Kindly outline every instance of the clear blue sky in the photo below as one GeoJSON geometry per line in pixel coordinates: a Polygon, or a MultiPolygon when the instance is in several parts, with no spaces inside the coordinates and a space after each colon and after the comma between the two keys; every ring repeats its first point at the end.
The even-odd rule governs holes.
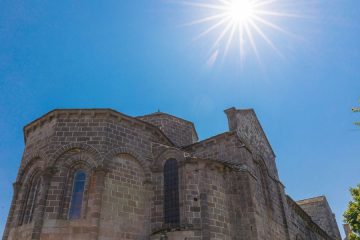
{"type": "Polygon", "coordinates": [[[36,118],[55,108],[112,108],[132,116],[142,115],[159,110],[185,118],[194,122],[201,139],[226,131],[227,121],[223,110],[232,106],[239,108],[254,108],[277,155],[277,161],[280,177],[288,192],[295,200],[326,194],[340,225],[349,197],[348,188],[360,182],[360,129],[351,124],[360,118],[360,114],[351,113],[351,107],[359,105],[360,86],[360,1],[348,0],[326,0],[287,1],[286,11],[304,16],[300,18],[278,18],[270,19],[292,34],[286,34],[264,26],[263,30],[281,52],[282,58],[258,35],[254,37],[259,50],[260,63],[249,47],[249,43],[244,43],[247,53],[241,67],[236,46],[231,47],[226,57],[221,57],[212,65],[207,64],[210,48],[216,37],[216,31],[198,40],[193,40],[207,25],[182,26],[203,15],[204,11],[174,2],[141,0],[133,1],[50,1],[0,0],[0,204],[0,232],[3,231],[12,195],[12,184],[16,177],[24,145],[22,127],[36,118]]]}

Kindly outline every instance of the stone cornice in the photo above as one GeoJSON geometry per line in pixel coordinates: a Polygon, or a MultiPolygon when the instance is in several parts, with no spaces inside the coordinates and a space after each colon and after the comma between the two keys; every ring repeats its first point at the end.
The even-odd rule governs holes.
{"type": "Polygon", "coordinates": [[[66,118],[72,116],[95,116],[102,115],[108,118],[114,118],[121,122],[123,120],[128,121],[134,125],[138,125],[153,132],[155,135],[159,136],[160,140],[169,145],[174,146],[172,142],[160,129],[155,126],[151,124],[141,120],[134,117],[128,116],[124,114],[111,109],[103,108],[105,109],[56,109],[49,112],[37,119],[31,122],[25,126],[23,130],[24,132],[24,138],[25,144],[29,133],[40,127],[47,122],[49,122],[59,117],[64,117],[66,118]]]}

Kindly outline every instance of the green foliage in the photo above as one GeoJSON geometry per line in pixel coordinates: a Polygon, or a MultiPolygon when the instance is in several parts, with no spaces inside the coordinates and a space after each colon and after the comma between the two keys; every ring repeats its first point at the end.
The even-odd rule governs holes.
{"type": "Polygon", "coordinates": [[[350,192],[352,196],[352,201],[349,202],[348,207],[344,214],[344,218],[345,222],[349,224],[353,233],[351,234],[350,239],[351,240],[360,240],[360,183],[358,186],[354,188],[350,188],[350,192]]]}
{"type": "Polygon", "coordinates": [[[349,240],[359,240],[360,238],[359,236],[353,233],[350,233],[349,240]]]}
{"type": "MultiPolygon", "coordinates": [[[[353,109],[352,107],[352,112],[356,112],[354,113],[359,112],[360,112],[360,107],[354,107],[353,109]]],[[[354,124],[358,126],[360,126],[360,122],[355,122],[354,124]]],[[[359,102],[360,104],[360,99],[359,102]]]]}

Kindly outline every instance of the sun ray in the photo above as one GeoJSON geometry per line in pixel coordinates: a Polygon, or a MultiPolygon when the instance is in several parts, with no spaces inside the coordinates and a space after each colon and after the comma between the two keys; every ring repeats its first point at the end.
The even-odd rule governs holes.
{"type": "Polygon", "coordinates": [[[235,34],[236,29],[236,25],[234,24],[232,24],[232,28],[227,42],[226,45],[224,53],[224,56],[226,56],[228,52],[233,39],[235,34]]]}
{"type": "Polygon", "coordinates": [[[278,2],[278,0],[271,0],[263,1],[259,0],[259,1],[254,2],[254,7],[256,8],[264,6],[271,4],[275,3],[273,2],[278,2]]]}
{"type": "Polygon", "coordinates": [[[185,5],[189,5],[195,7],[205,8],[219,10],[226,10],[226,7],[221,5],[211,4],[200,3],[188,2],[180,2],[185,5]]]}
{"type": "Polygon", "coordinates": [[[187,0],[183,4],[204,10],[202,13],[209,13],[202,18],[197,19],[185,25],[195,25],[210,24],[194,39],[196,40],[210,33],[218,32],[214,42],[210,47],[210,52],[213,60],[221,56],[227,56],[234,43],[239,44],[241,66],[247,54],[247,48],[251,49],[259,63],[261,63],[259,49],[256,42],[263,41],[278,55],[284,57],[276,45],[269,37],[268,31],[277,31],[294,37],[291,33],[275,23],[275,19],[290,18],[302,18],[303,16],[278,10],[276,7],[279,2],[284,0],[198,0],[194,2],[187,0]],[[238,43],[233,39],[238,38],[238,43]]]}
{"type": "Polygon", "coordinates": [[[184,24],[184,26],[188,26],[192,25],[199,24],[215,20],[216,19],[222,18],[226,16],[226,13],[221,13],[219,14],[218,14],[211,16],[199,19],[186,24],[184,24]]]}
{"type": "Polygon", "coordinates": [[[253,23],[255,22],[251,20],[249,21],[252,26],[255,30],[267,43],[279,56],[283,57],[283,55],[281,53],[276,47],[273,43],[266,35],[256,24],[257,23],[253,23]]]}
{"type": "Polygon", "coordinates": [[[256,16],[254,16],[254,20],[256,20],[264,24],[264,25],[268,25],[267,26],[279,31],[287,34],[291,34],[290,33],[286,31],[282,28],[277,25],[263,19],[263,18],[256,16]]]}
{"type": "Polygon", "coordinates": [[[255,15],[256,14],[263,15],[273,16],[284,17],[301,18],[304,18],[305,16],[295,14],[291,14],[278,12],[262,10],[254,10],[255,15]]]}
{"type": "Polygon", "coordinates": [[[248,25],[249,24],[245,24],[245,30],[250,42],[252,48],[255,54],[258,61],[260,62],[260,59],[257,47],[256,46],[256,45],[251,32],[248,25]]]}
{"type": "Polygon", "coordinates": [[[239,32],[239,42],[240,58],[240,63],[243,64],[244,56],[245,56],[244,47],[244,30],[242,25],[240,25],[238,26],[239,32]]]}
{"type": "Polygon", "coordinates": [[[219,1],[221,3],[222,3],[228,6],[231,6],[231,2],[227,0],[216,0],[219,1]]]}
{"type": "Polygon", "coordinates": [[[196,40],[204,36],[220,26],[226,23],[228,20],[229,19],[225,18],[223,19],[206,30],[198,35],[195,39],[196,40]]]}
{"type": "Polygon", "coordinates": [[[226,27],[223,30],[214,43],[211,49],[211,51],[213,51],[221,41],[227,33],[232,26],[232,24],[228,23],[226,27]]]}

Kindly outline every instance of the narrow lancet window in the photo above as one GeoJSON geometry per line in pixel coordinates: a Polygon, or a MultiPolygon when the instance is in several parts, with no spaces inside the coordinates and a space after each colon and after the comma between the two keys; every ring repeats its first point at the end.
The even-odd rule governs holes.
{"type": "Polygon", "coordinates": [[[32,181],[30,189],[28,192],[26,200],[26,202],[23,215],[22,224],[27,224],[31,222],[33,218],[34,213],[39,192],[40,188],[40,182],[41,184],[40,178],[37,178],[32,181]]]}
{"type": "Polygon", "coordinates": [[[69,214],[69,219],[79,219],[81,216],[82,205],[83,201],[85,185],[86,178],[86,174],[83,170],[79,170],[75,172],[73,184],[73,188],[71,198],[69,214]]]}
{"type": "Polygon", "coordinates": [[[179,198],[179,183],[178,170],[177,161],[174,159],[170,159],[165,162],[164,168],[164,222],[172,226],[177,226],[180,222],[179,198]]]}

